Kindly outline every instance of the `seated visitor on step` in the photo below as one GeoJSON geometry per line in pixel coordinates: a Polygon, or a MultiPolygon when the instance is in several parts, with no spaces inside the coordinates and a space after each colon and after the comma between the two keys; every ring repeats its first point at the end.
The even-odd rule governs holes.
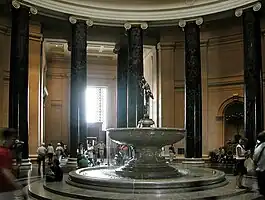
{"type": "Polygon", "coordinates": [[[58,159],[54,159],[53,163],[50,168],[50,170],[46,175],[46,181],[49,182],[58,182],[62,181],[63,177],[63,171],[61,167],[60,168],[60,163],[58,159]]]}
{"type": "Polygon", "coordinates": [[[78,168],[83,168],[88,167],[89,163],[87,157],[86,159],[85,155],[81,155],[80,153],[78,161],[78,168]]]}

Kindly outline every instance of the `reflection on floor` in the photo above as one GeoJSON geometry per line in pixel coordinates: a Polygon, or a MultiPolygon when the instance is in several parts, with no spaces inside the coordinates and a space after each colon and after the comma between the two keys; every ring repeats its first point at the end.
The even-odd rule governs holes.
{"type": "MultiPolygon", "coordinates": [[[[227,179],[228,179],[230,183],[227,187],[227,191],[232,194],[237,194],[236,196],[224,195],[214,195],[210,198],[202,196],[197,196],[201,194],[192,192],[187,195],[183,196],[177,196],[171,199],[195,199],[193,198],[189,198],[189,195],[194,197],[194,195],[197,195],[196,199],[213,199],[236,200],[259,200],[264,199],[258,194],[256,190],[257,188],[256,180],[254,178],[250,177],[245,178],[244,181],[245,186],[252,187],[253,189],[252,191],[238,190],[235,189],[235,177],[231,175],[227,175],[227,179]]],[[[24,185],[26,187],[29,183],[33,183],[34,188],[38,190],[42,195],[36,196],[33,198],[34,197],[30,197],[30,199],[42,199],[49,200],[47,199],[56,200],[67,200],[80,199],[80,197],[76,198],[74,198],[70,196],[63,196],[65,197],[55,195],[48,191],[44,189],[43,184],[42,186],[43,176],[44,175],[38,176],[37,171],[37,166],[33,165],[32,171],[28,172],[23,175],[26,177],[21,177],[18,181],[19,183],[24,185]],[[45,197],[45,193],[46,194],[50,197],[45,197]]],[[[215,194],[219,193],[221,193],[225,191],[220,192],[215,189],[211,189],[207,191],[215,194]]],[[[232,172],[231,166],[229,167],[224,169],[224,171],[228,170],[232,172]]],[[[21,199],[19,195],[20,194],[17,194],[15,199],[21,199]]],[[[82,189],[78,188],[78,193],[82,192],[82,189]]],[[[66,171],[70,171],[70,169],[67,169],[65,165],[64,168],[66,171]]],[[[89,199],[85,196],[85,194],[82,199],[89,199]]],[[[59,182],[57,187],[61,187],[59,182]]],[[[217,168],[217,166],[212,166],[213,168],[217,168]]],[[[25,190],[29,188],[25,187],[25,190]]],[[[218,168],[220,171],[220,166],[218,168]]],[[[146,199],[150,199],[148,198],[143,198],[146,199]]],[[[64,166],[65,162],[63,162],[64,166]]],[[[83,192],[83,194],[87,193],[83,192]]]]}

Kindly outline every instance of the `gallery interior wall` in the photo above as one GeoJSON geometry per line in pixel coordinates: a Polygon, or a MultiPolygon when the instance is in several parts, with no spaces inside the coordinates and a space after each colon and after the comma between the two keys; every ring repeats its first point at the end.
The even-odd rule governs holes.
{"type": "MultiPolygon", "coordinates": [[[[243,96],[243,52],[242,29],[239,19],[233,23],[217,26],[206,25],[201,28],[201,52],[202,74],[203,126],[203,153],[208,155],[208,151],[221,146],[224,142],[222,122],[218,119],[218,110],[224,101],[236,95],[243,96]]],[[[37,147],[43,139],[39,138],[44,135],[43,141],[48,142],[64,141],[68,144],[69,130],[69,89],[70,59],[49,58],[46,60],[47,74],[46,84],[49,94],[45,103],[44,113],[43,135],[39,118],[40,90],[40,83],[39,79],[41,70],[41,44],[42,38],[40,32],[40,26],[37,24],[32,24],[30,30],[29,81],[29,128],[30,154],[34,155],[37,147]]],[[[183,31],[177,27],[172,27],[161,32],[160,42],[145,61],[146,66],[151,66],[151,68],[146,69],[146,73],[156,95],[152,105],[153,113],[158,113],[153,117],[157,121],[158,125],[170,127],[184,127],[184,54],[183,31]]],[[[98,61],[94,63],[88,59],[88,84],[93,85],[108,86],[108,104],[113,106],[108,106],[108,127],[116,127],[116,64],[98,61]]],[[[8,94],[10,47],[10,21],[4,19],[0,19],[0,71],[0,110],[2,114],[0,117],[0,125],[5,128],[8,124],[8,94]]],[[[262,36],[263,60],[265,62],[265,55],[264,50],[265,44],[263,31],[262,36]]],[[[184,147],[184,141],[180,141],[175,147],[184,147]]],[[[265,22],[261,21],[262,30],[265,30],[265,22]]]]}

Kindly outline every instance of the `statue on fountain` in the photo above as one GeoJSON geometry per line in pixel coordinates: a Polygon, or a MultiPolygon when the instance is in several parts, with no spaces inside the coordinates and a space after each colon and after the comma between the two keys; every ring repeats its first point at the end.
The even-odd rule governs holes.
{"type": "Polygon", "coordinates": [[[149,84],[147,82],[144,76],[142,76],[140,81],[140,85],[143,91],[144,96],[145,100],[144,109],[144,115],[143,119],[141,119],[138,123],[138,128],[145,127],[150,127],[154,125],[154,121],[151,119],[150,118],[150,98],[153,99],[154,99],[154,97],[149,84]]]}

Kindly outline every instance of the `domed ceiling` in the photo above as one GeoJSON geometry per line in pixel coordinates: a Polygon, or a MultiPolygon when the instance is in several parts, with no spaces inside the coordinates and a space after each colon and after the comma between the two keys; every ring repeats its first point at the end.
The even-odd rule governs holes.
{"type": "Polygon", "coordinates": [[[201,17],[212,14],[247,6],[259,1],[257,0],[23,0],[22,3],[35,6],[38,10],[47,9],[54,12],[58,12],[82,18],[90,19],[94,22],[107,22],[115,24],[120,24],[126,22],[160,22],[160,25],[163,25],[163,21],[186,19],[201,17]]]}

